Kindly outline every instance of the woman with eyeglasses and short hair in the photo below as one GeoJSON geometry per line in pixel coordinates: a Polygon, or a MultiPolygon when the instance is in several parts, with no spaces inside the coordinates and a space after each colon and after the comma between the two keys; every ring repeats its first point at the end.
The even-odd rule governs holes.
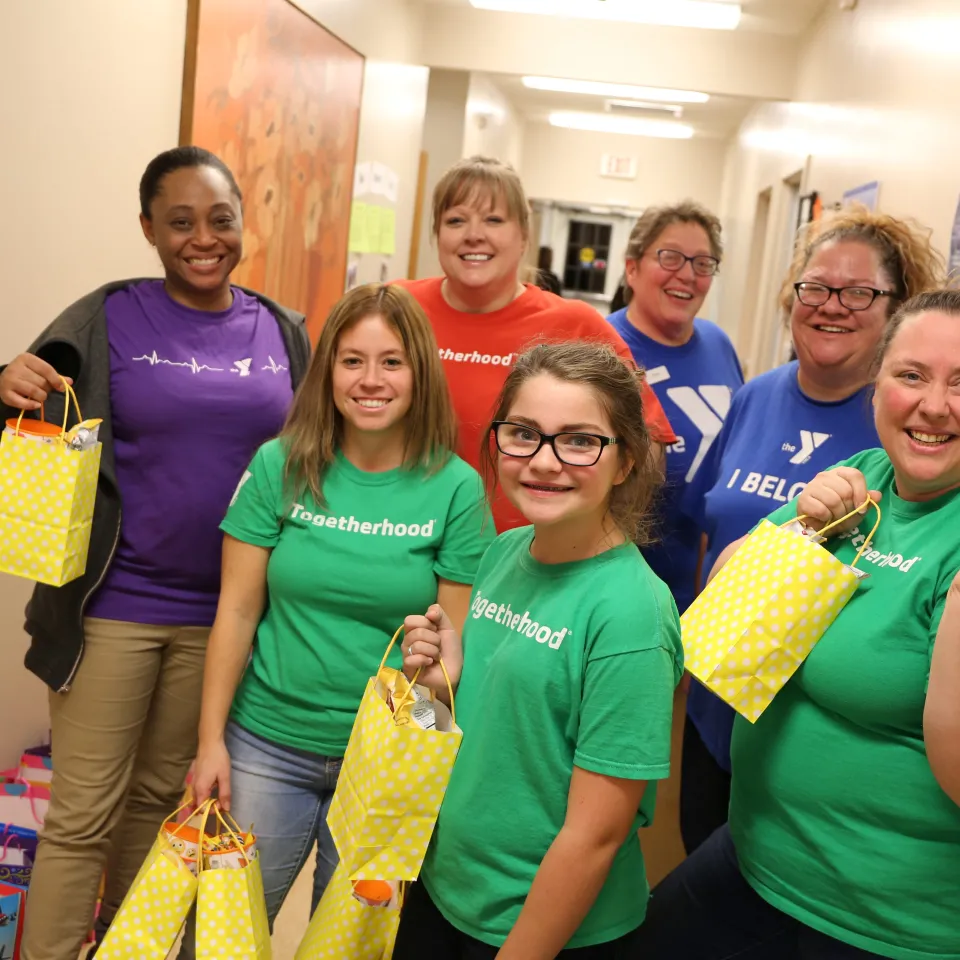
{"type": "Polygon", "coordinates": [[[647,377],[679,439],[667,448],[666,482],[660,506],[657,543],[644,551],[653,570],[671,589],[681,614],[694,598],[697,564],[700,554],[700,530],[678,511],[685,486],[694,479],[713,441],[719,433],[735,392],[743,385],[743,374],[731,341],[719,326],[697,317],[722,259],[721,225],[716,215],[690,200],[668,206],[648,208],[633,227],[627,247],[624,292],[627,306],[609,316],[609,321],[626,342],[636,362],[646,368],[647,377]]]}
{"type": "MultiPolygon", "coordinates": [[[[681,508],[688,520],[707,532],[708,544],[701,570],[708,573],[725,547],[744,535],[775,508],[796,498],[815,474],[861,451],[879,446],[871,405],[874,363],[890,318],[902,301],[938,285],[944,274],[944,263],[929,241],[929,232],[919,224],[854,207],[802,229],[780,298],[797,358],[750,381],[734,399],[723,428],[685,494],[681,508]]],[[[730,743],[735,711],[695,681],[689,690],[681,778],[681,830],[688,855],[726,822],[730,796],[730,743]]]]}

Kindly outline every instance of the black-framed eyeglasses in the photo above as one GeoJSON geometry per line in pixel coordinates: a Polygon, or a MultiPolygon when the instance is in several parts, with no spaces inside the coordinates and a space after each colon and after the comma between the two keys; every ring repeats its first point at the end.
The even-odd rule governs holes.
{"type": "Polygon", "coordinates": [[[544,445],[549,445],[560,462],[573,466],[591,466],[597,463],[605,447],[621,442],[616,438],[587,433],[563,433],[549,435],[527,425],[508,421],[495,421],[491,427],[499,451],[508,456],[520,458],[530,458],[536,455],[544,445]]]}
{"type": "Polygon", "coordinates": [[[680,251],[669,249],[657,249],[656,255],[658,262],[663,269],[673,272],[677,272],[689,261],[692,265],[693,272],[697,275],[706,277],[715,275],[719,268],[720,262],[718,258],[706,255],[687,256],[680,251]]]}
{"type": "Polygon", "coordinates": [[[798,282],[793,285],[798,299],[805,306],[818,307],[826,304],[831,297],[836,295],[841,305],[847,309],[854,312],[868,309],[878,297],[891,297],[896,295],[893,291],[881,290],[866,286],[849,286],[835,288],[816,282],[798,282]]]}

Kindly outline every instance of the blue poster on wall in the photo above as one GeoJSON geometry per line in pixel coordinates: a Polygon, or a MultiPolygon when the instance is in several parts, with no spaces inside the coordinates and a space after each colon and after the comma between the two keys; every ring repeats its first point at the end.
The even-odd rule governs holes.
{"type": "Polygon", "coordinates": [[[853,203],[862,204],[872,211],[876,211],[878,206],[880,184],[877,180],[869,183],[861,185],[844,192],[842,202],[844,206],[853,203]]]}
{"type": "Polygon", "coordinates": [[[950,251],[948,269],[951,279],[953,279],[955,273],[960,272],[960,201],[958,204],[951,232],[950,251]]]}

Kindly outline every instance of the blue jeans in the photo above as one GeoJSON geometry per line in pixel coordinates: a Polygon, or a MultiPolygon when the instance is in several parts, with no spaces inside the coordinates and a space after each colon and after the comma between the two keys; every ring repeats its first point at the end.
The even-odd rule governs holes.
{"type": "MultiPolygon", "coordinates": [[[[260,737],[230,721],[225,732],[225,743],[231,759],[231,813],[243,831],[253,825],[263,880],[270,932],[285,899],[308,857],[315,842],[317,847],[311,908],[312,916],[338,863],[338,854],[326,824],[326,818],[342,763],[342,758],[332,758],[277,744],[260,737]]],[[[194,956],[194,921],[191,912],[178,960],[191,960],[194,956]]]]}
{"type": "Polygon", "coordinates": [[[225,734],[225,742],[231,758],[231,813],[244,830],[254,825],[271,930],[284,901],[316,842],[317,850],[311,907],[311,916],[338,864],[337,852],[326,824],[326,819],[342,763],[342,758],[331,758],[268,741],[229,721],[225,734]]]}
{"type": "Polygon", "coordinates": [[[652,891],[645,922],[638,930],[635,955],[640,960],[774,960],[881,960],[881,956],[834,939],[803,924],[764,901],[743,878],[728,825],[718,829],[652,891]]]}

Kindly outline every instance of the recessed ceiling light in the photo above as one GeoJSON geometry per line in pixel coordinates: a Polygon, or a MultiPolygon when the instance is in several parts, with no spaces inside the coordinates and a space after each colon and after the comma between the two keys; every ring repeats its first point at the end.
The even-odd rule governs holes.
{"type": "Polygon", "coordinates": [[[710,98],[708,94],[701,92],[582,80],[531,76],[523,76],[522,81],[524,86],[533,89],[556,92],[593,95],[606,97],[665,102],[670,103],[707,103],[710,98]]]}
{"type": "Polygon", "coordinates": [[[589,19],[696,28],[734,30],[741,20],[741,5],[737,3],[708,0],[470,0],[472,6],[478,9],[505,12],[550,15],[570,18],[589,19]]]}
{"type": "Polygon", "coordinates": [[[678,139],[688,139],[694,137],[694,129],[690,125],[668,121],[641,118],[621,117],[604,114],[559,111],[549,114],[549,122],[552,126],[583,131],[678,139]]]}

